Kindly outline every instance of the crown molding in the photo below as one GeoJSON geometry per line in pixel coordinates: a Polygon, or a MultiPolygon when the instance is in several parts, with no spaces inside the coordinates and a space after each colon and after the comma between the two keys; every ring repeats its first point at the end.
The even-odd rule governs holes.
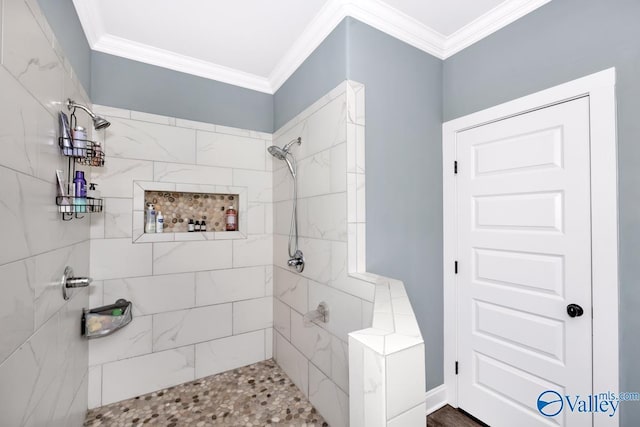
{"type": "Polygon", "coordinates": [[[385,2],[377,0],[344,0],[345,6],[345,16],[349,16],[356,19],[400,40],[425,52],[437,57],[442,58],[445,53],[443,47],[446,40],[445,36],[427,26],[410,16],[390,6],[385,2]]]}
{"type": "Polygon", "coordinates": [[[272,90],[267,78],[191,57],[111,35],[103,35],[93,46],[94,50],[169,69],[250,89],[271,94],[272,90]]]}
{"type": "Polygon", "coordinates": [[[274,94],[298,68],[337,26],[345,17],[343,4],[345,0],[329,0],[324,5],[287,52],[278,62],[269,76],[269,80],[272,90],[274,94]]]}
{"type": "Polygon", "coordinates": [[[506,1],[473,21],[453,34],[447,37],[380,0],[328,0],[291,47],[278,62],[268,77],[260,76],[111,35],[106,33],[96,4],[85,0],[73,0],[78,15],[90,46],[94,50],[137,61],[270,94],[274,94],[336,27],[345,17],[351,17],[440,59],[444,60],[552,0],[514,0],[506,1]]]}
{"type": "Polygon", "coordinates": [[[550,2],[552,0],[513,0],[504,2],[494,8],[460,29],[446,38],[443,48],[444,53],[442,59],[445,59],[501,29],[536,9],[550,2]]]}
{"type": "Polygon", "coordinates": [[[92,48],[96,43],[105,33],[101,18],[99,17],[97,6],[85,0],[73,0],[73,3],[79,18],[82,27],[87,38],[88,43],[92,48]]]}
{"type": "Polygon", "coordinates": [[[297,40],[292,47],[278,63],[269,78],[273,92],[277,91],[344,18],[351,17],[360,21],[439,58],[444,57],[442,47],[446,39],[443,35],[427,27],[418,21],[383,2],[378,0],[330,0],[323,7],[297,40]]]}

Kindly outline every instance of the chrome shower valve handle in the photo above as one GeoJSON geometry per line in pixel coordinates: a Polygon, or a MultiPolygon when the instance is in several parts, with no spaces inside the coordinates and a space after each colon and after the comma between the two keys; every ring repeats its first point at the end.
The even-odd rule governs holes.
{"type": "Polygon", "coordinates": [[[300,273],[304,270],[305,262],[303,254],[300,250],[297,250],[294,256],[295,257],[290,258],[287,263],[289,267],[294,267],[298,273],[300,273]]]}

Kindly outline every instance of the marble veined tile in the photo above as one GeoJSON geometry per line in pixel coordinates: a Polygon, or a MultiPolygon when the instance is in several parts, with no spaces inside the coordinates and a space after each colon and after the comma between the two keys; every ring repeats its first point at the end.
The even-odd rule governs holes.
{"type": "Polygon", "coordinates": [[[95,280],[111,279],[133,277],[148,276],[152,274],[152,244],[133,244],[130,238],[121,238],[117,239],[103,239],[91,240],[91,274],[95,280]]]}
{"type": "Polygon", "coordinates": [[[274,329],[279,333],[286,339],[290,341],[291,339],[291,308],[276,298],[274,298],[274,310],[273,314],[274,318],[274,329]]]}
{"type": "Polygon", "coordinates": [[[272,202],[272,181],[273,183],[271,171],[257,171],[234,169],[233,172],[233,185],[236,186],[248,187],[248,202],[272,202]]]}
{"type": "Polygon", "coordinates": [[[271,264],[273,261],[273,240],[271,235],[251,235],[245,239],[233,240],[233,268],[271,264]]]}
{"type": "Polygon", "coordinates": [[[104,281],[104,304],[110,304],[121,298],[133,301],[133,316],[140,316],[190,308],[194,306],[195,296],[194,273],[185,273],[183,274],[173,274],[111,280],[104,281]]]}
{"type": "Polygon", "coordinates": [[[151,181],[153,178],[153,163],[149,161],[113,158],[109,158],[104,167],[98,168],[93,168],[91,175],[91,181],[97,184],[103,198],[112,197],[130,198],[133,197],[134,181],[151,181]]]}
{"type": "Polygon", "coordinates": [[[110,157],[150,160],[193,164],[196,160],[195,141],[195,130],[140,121],[114,118],[110,127],[106,130],[105,138],[106,148],[110,157]]]}
{"type": "Polygon", "coordinates": [[[321,196],[306,199],[306,211],[301,219],[304,223],[304,236],[312,238],[347,242],[347,200],[346,193],[338,193],[321,196]]]}
{"type": "Polygon", "coordinates": [[[266,279],[264,266],[228,269],[201,272],[195,273],[196,295],[196,305],[200,306],[230,302],[262,297],[266,296],[265,287],[266,279]]]}
{"type": "Polygon", "coordinates": [[[98,339],[89,340],[89,365],[93,366],[124,359],[149,353],[152,351],[152,316],[134,316],[132,322],[114,334],[98,339]]]}
{"type": "Polygon", "coordinates": [[[112,198],[104,200],[104,238],[115,238],[132,237],[132,214],[133,208],[132,203],[132,199],[128,198],[112,198]]]}
{"type": "Polygon", "coordinates": [[[385,358],[386,362],[387,406],[387,419],[395,417],[421,403],[424,402],[425,379],[424,370],[424,345],[422,344],[389,355],[385,358]]]}
{"type": "MultiPolygon", "coordinates": [[[[0,68],[0,86],[5,97],[13,102],[0,105],[0,144],[3,148],[3,153],[0,157],[0,164],[9,168],[28,174],[35,175],[38,167],[38,155],[40,145],[46,145],[48,141],[45,129],[50,128],[52,123],[51,115],[11,76],[4,68],[0,68]]],[[[49,172],[54,173],[56,167],[49,172]]],[[[55,138],[49,137],[51,141],[55,138]]]]}
{"type": "Polygon", "coordinates": [[[312,363],[309,366],[309,399],[319,412],[324,415],[329,424],[334,427],[347,427],[349,424],[349,399],[346,393],[339,388],[312,363]]]}
{"type": "Polygon", "coordinates": [[[233,135],[200,131],[197,131],[197,164],[224,167],[228,167],[257,170],[265,170],[266,166],[266,154],[264,140],[260,140],[233,135]]]}
{"type": "Polygon", "coordinates": [[[96,408],[102,406],[102,366],[90,366],[88,373],[88,408],[91,409],[96,408]]]}
{"type": "Polygon", "coordinates": [[[233,305],[233,333],[236,334],[262,329],[271,328],[273,325],[273,297],[260,298],[234,302],[233,305]]]}
{"type": "Polygon", "coordinates": [[[222,304],[210,306],[200,307],[184,310],[162,313],[154,315],[153,334],[153,350],[157,351],[211,340],[232,335],[232,304],[222,304]]]}
{"type": "Polygon", "coordinates": [[[279,267],[274,268],[274,295],[280,300],[300,313],[306,313],[308,309],[308,280],[299,275],[279,267]]]}
{"type": "Polygon", "coordinates": [[[154,173],[153,180],[159,182],[171,182],[199,184],[233,185],[232,168],[224,168],[212,166],[207,166],[187,164],[160,162],[154,162],[154,173]]]}
{"type": "Polygon", "coordinates": [[[0,305],[0,364],[34,332],[34,301],[35,263],[32,258],[0,266],[0,275],[4,284],[2,290],[4,303],[0,305]]]}
{"type": "Polygon", "coordinates": [[[17,426],[22,425],[40,400],[55,377],[57,364],[60,359],[60,345],[57,331],[59,318],[57,314],[52,318],[45,325],[6,360],[0,366],[0,393],[3,397],[0,401],[0,412],[3,418],[2,423],[8,426],[17,426]]]}
{"type": "Polygon", "coordinates": [[[264,330],[260,330],[254,332],[223,338],[200,344],[196,344],[196,378],[200,378],[251,364],[265,359],[265,334],[264,330]]]}
{"type": "Polygon", "coordinates": [[[362,308],[360,299],[337,290],[331,287],[313,282],[309,282],[309,304],[310,308],[316,308],[320,302],[325,302],[329,307],[330,312],[329,321],[326,323],[321,323],[320,326],[335,335],[343,341],[347,341],[348,333],[354,331],[361,329],[362,325],[361,312],[362,308]]]}
{"type": "Polygon", "coordinates": [[[102,396],[102,404],[104,405],[167,387],[183,383],[194,379],[195,365],[193,346],[188,346],[108,363],[103,365],[102,396]]]}
{"type": "Polygon", "coordinates": [[[302,315],[292,310],[291,315],[291,343],[298,349],[314,364],[327,375],[331,375],[331,334],[314,323],[304,321],[302,315]]]}
{"type": "Polygon", "coordinates": [[[232,241],[218,240],[216,241],[174,242],[153,243],[153,270],[154,274],[161,274],[212,270],[230,268],[232,267],[232,241]]]}
{"type": "Polygon", "coordinates": [[[306,357],[301,353],[288,341],[277,332],[275,334],[276,338],[275,355],[275,359],[280,367],[284,370],[287,375],[306,396],[309,396],[309,363],[306,357]]]}
{"type": "Polygon", "coordinates": [[[56,115],[61,106],[63,99],[63,81],[64,71],[60,60],[53,49],[51,44],[42,30],[24,1],[4,1],[2,37],[2,61],[7,70],[28,89],[42,105],[49,110],[52,115],[56,115]]]}

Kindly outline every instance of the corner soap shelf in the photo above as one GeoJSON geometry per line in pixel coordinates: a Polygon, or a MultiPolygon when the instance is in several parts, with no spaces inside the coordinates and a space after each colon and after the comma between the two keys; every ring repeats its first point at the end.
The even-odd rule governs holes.
{"type": "Polygon", "coordinates": [[[81,326],[82,335],[87,337],[88,339],[105,337],[111,334],[129,324],[132,320],[132,302],[123,299],[119,299],[113,304],[99,307],[92,309],[87,309],[83,310],[81,326]]]}

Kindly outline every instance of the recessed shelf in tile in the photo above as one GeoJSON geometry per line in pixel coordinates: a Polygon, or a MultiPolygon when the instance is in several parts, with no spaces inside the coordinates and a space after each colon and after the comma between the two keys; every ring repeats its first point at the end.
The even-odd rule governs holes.
{"type": "Polygon", "coordinates": [[[144,206],[137,208],[142,210],[149,202],[154,205],[156,212],[162,212],[164,219],[164,233],[188,233],[188,223],[190,219],[199,222],[206,221],[207,232],[226,232],[226,211],[231,205],[238,213],[239,220],[239,194],[202,193],[144,190],[144,206]]]}

